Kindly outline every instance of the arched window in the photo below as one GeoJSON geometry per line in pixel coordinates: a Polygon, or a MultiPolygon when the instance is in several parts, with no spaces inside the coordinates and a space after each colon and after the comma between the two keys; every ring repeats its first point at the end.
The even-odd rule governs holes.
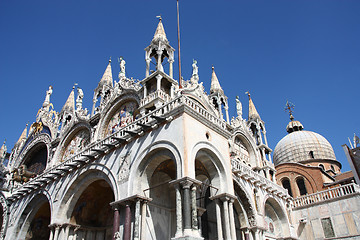
{"type": "Polygon", "coordinates": [[[319,164],[319,167],[323,168],[321,169],[325,171],[325,168],[323,164],[319,164]]]}
{"type": "Polygon", "coordinates": [[[307,193],[307,192],[304,180],[303,178],[298,178],[296,182],[300,193],[300,195],[306,195],[307,193]]]}
{"type": "Polygon", "coordinates": [[[334,173],[335,171],[335,169],[333,165],[331,165],[331,169],[334,173]]]}
{"type": "Polygon", "coordinates": [[[288,194],[292,197],[293,197],[292,190],[291,192],[291,187],[289,179],[285,178],[287,179],[282,180],[282,185],[286,190],[287,188],[288,194]]]}
{"type": "Polygon", "coordinates": [[[310,158],[314,159],[314,153],[315,152],[311,151],[309,153],[310,158]]]}

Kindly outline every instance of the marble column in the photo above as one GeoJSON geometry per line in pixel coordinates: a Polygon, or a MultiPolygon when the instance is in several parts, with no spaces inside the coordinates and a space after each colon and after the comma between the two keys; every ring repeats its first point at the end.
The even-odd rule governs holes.
{"type": "Polygon", "coordinates": [[[54,236],[54,230],[53,226],[50,225],[49,227],[50,229],[50,235],[49,240],[53,240],[54,236]]]}
{"type": "Polygon", "coordinates": [[[228,107],[228,106],[223,107],[225,108],[226,118],[227,123],[230,124],[229,118],[228,107]]]}
{"type": "Polygon", "coordinates": [[[244,232],[244,234],[245,240],[250,240],[249,231],[247,228],[244,232]]]}
{"type": "Polygon", "coordinates": [[[170,58],[168,61],[169,63],[169,75],[172,79],[173,77],[173,64],[174,60],[170,58]]]}
{"type": "Polygon", "coordinates": [[[140,210],[140,199],[137,199],[135,205],[135,214],[134,231],[134,235],[133,239],[135,240],[139,240],[139,239],[140,233],[139,235],[140,229],[140,217],[141,219],[140,210]]]}
{"type": "Polygon", "coordinates": [[[150,63],[151,59],[150,58],[146,58],[146,75],[144,76],[148,77],[149,76],[150,68],[150,63]]]}
{"type": "Polygon", "coordinates": [[[262,138],[261,129],[259,125],[257,128],[258,134],[260,140],[260,144],[259,142],[260,146],[263,142],[262,138]]]}
{"type": "Polygon", "coordinates": [[[158,56],[157,61],[157,70],[162,71],[163,71],[162,61],[161,61],[163,50],[158,50],[157,53],[158,56]]]}
{"type": "Polygon", "coordinates": [[[141,207],[141,231],[140,238],[141,240],[145,240],[146,238],[146,213],[147,205],[147,201],[143,201],[141,207]]]}
{"type": "Polygon", "coordinates": [[[119,231],[120,221],[120,215],[118,207],[115,207],[114,210],[113,228],[113,235],[112,233],[113,238],[111,239],[115,240],[115,233],[119,231]]]}
{"type": "Polygon", "coordinates": [[[223,117],[222,108],[222,104],[220,98],[218,98],[217,101],[219,113],[221,120],[223,117]]]}
{"type": "Polygon", "coordinates": [[[146,98],[147,94],[147,86],[146,85],[148,84],[144,83],[143,86],[143,91],[144,95],[143,93],[143,98],[146,98]]]}
{"type": "Polygon", "coordinates": [[[131,238],[131,213],[130,202],[126,202],[128,203],[125,203],[125,216],[124,229],[123,240],[130,240],[131,238]]]}
{"type": "Polygon", "coordinates": [[[226,198],[221,200],[223,201],[223,212],[225,227],[225,234],[226,240],[231,240],[230,225],[229,220],[229,216],[228,199],[226,198]]]}
{"type": "Polygon", "coordinates": [[[201,216],[202,218],[203,213],[205,213],[206,209],[198,207],[197,206],[198,221],[198,227],[200,236],[202,236],[202,221],[201,216]]]}
{"type": "Polygon", "coordinates": [[[196,231],[198,231],[198,223],[197,214],[196,197],[196,187],[194,184],[191,189],[191,200],[192,216],[192,229],[196,231]]]}
{"type": "Polygon", "coordinates": [[[59,233],[60,227],[60,225],[55,225],[54,240],[58,240],[59,233]]]}
{"type": "Polygon", "coordinates": [[[183,228],[182,225],[182,200],[180,186],[177,182],[176,184],[174,184],[175,191],[176,197],[176,232],[175,237],[178,237],[182,235],[183,228]]]}
{"type": "Polygon", "coordinates": [[[188,181],[185,181],[181,182],[183,189],[183,205],[184,223],[184,233],[187,232],[191,232],[192,227],[191,220],[191,205],[190,192],[190,188],[192,184],[192,182],[188,181]]]}
{"type": "Polygon", "coordinates": [[[68,239],[69,235],[70,227],[70,225],[68,224],[64,226],[65,228],[65,234],[64,239],[68,239]]]}
{"type": "Polygon", "coordinates": [[[157,81],[157,91],[161,90],[161,82],[162,76],[161,75],[157,75],[156,77],[157,81]]]}
{"type": "Polygon", "coordinates": [[[236,233],[235,222],[233,206],[234,199],[230,199],[229,202],[229,211],[230,223],[231,235],[232,239],[236,239],[236,233]]]}
{"type": "Polygon", "coordinates": [[[214,202],[215,200],[216,208],[216,218],[217,226],[218,240],[223,240],[222,224],[221,213],[221,209],[219,199],[215,199],[214,202]]]}

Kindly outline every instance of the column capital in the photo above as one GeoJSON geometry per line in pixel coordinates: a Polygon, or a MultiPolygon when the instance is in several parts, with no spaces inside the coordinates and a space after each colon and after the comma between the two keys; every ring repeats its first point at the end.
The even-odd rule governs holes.
{"type": "Polygon", "coordinates": [[[214,200],[229,201],[234,201],[237,197],[231,194],[227,193],[223,193],[216,195],[209,198],[210,200],[214,200]]]}
{"type": "Polygon", "coordinates": [[[152,198],[150,198],[136,194],[136,195],[131,196],[117,201],[111,202],[110,205],[113,208],[119,208],[119,207],[127,205],[133,203],[137,201],[148,202],[152,201],[152,198]]]}
{"type": "Polygon", "coordinates": [[[170,184],[176,186],[176,185],[180,185],[184,188],[190,188],[191,185],[195,185],[197,186],[201,185],[201,181],[194,179],[193,179],[189,177],[182,177],[184,178],[174,180],[170,182],[170,184]]]}
{"type": "Polygon", "coordinates": [[[53,223],[47,226],[50,228],[54,228],[54,229],[62,227],[63,224],[57,223],[53,223]]]}

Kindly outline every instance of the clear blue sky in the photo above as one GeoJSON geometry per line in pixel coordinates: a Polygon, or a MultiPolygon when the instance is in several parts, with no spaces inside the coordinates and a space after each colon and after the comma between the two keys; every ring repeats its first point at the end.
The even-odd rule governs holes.
{"type": "MultiPolygon", "coordinates": [[[[223,1],[207,0],[180,0],[181,26],[182,66],[184,79],[189,79],[193,57],[198,61],[200,79],[208,91],[211,77],[211,66],[213,65],[225,93],[229,98],[230,114],[235,115],[235,96],[239,95],[244,107],[244,115],[247,116],[247,96],[243,93],[250,91],[258,111],[265,122],[270,146],[273,150],[278,141],[287,134],[285,128],[289,119],[283,108],[287,99],[295,104],[295,118],[301,121],[305,129],[319,133],[328,139],[345,171],[350,169],[341,147],[354,132],[360,135],[359,87],[360,69],[360,1],[304,0],[223,1]]],[[[171,45],[177,49],[176,0],[108,1],[83,0],[71,1],[20,1],[1,0],[0,5],[0,102],[2,107],[0,122],[0,142],[7,138],[7,145],[10,150],[19,137],[26,123],[35,121],[36,113],[43,103],[48,85],[53,85],[54,91],[51,98],[56,110],[60,111],[68,96],[74,83],[78,83],[85,93],[84,105],[90,110],[93,93],[105,69],[110,55],[113,60],[113,75],[116,80],[119,70],[116,58],[122,56],[126,59],[127,76],[143,80],[145,73],[144,48],[149,45],[157,25],[156,15],[162,15],[166,33],[171,45]]]]}

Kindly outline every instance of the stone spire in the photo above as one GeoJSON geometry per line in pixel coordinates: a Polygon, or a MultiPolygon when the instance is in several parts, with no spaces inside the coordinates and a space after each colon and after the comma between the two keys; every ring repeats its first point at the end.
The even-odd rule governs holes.
{"type": "Polygon", "coordinates": [[[19,145],[22,141],[26,140],[27,136],[27,130],[28,124],[26,124],[26,126],[23,131],[21,135],[15,145],[19,145]]]}
{"type": "Polygon", "coordinates": [[[220,84],[215,72],[214,67],[212,67],[212,74],[211,83],[210,94],[217,93],[219,93],[223,95],[224,94],[223,90],[220,85],[220,84]]]}
{"type": "Polygon", "coordinates": [[[255,106],[252,100],[249,92],[247,92],[249,99],[249,109],[248,120],[255,120],[257,119],[261,120],[260,116],[257,111],[255,106]]]}
{"type": "Polygon", "coordinates": [[[149,46],[145,48],[146,73],[147,78],[150,74],[150,63],[152,58],[154,58],[156,62],[156,70],[158,71],[165,72],[163,66],[164,59],[167,58],[169,65],[169,71],[168,75],[169,75],[171,79],[173,76],[173,71],[174,53],[175,49],[173,49],[170,45],[165,33],[164,26],[163,26],[161,17],[159,17],[159,22],[157,27],[153,38],[149,46]]]}
{"type": "Polygon", "coordinates": [[[69,112],[71,113],[75,112],[75,105],[74,88],[76,87],[73,87],[72,91],[71,91],[67,100],[62,109],[60,114],[64,113],[65,112],[69,112]]]}
{"type": "Polygon", "coordinates": [[[111,70],[111,58],[110,58],[106,69],[95,91],[100,90],[101,90],[104,85],[106,85],[112,87],[113,87],[112,68],[111,70]]]}
{"type": "Polygon", "coordinates": [[[163,41],[168,42],[165,32],[162,22],[162,18],[160,16],[159,18],[159,22],[156,30],[152,41],[159,41],[159,40],[163,41]]]}
{"type": "Polygon", "coordinates": [[[7,150],[7,148],[5,144],[6,143],[6,139],[3,143],[3,144],[0,149],[0,159],[1,163],[3,162],[6,156],[7,150]]]}

